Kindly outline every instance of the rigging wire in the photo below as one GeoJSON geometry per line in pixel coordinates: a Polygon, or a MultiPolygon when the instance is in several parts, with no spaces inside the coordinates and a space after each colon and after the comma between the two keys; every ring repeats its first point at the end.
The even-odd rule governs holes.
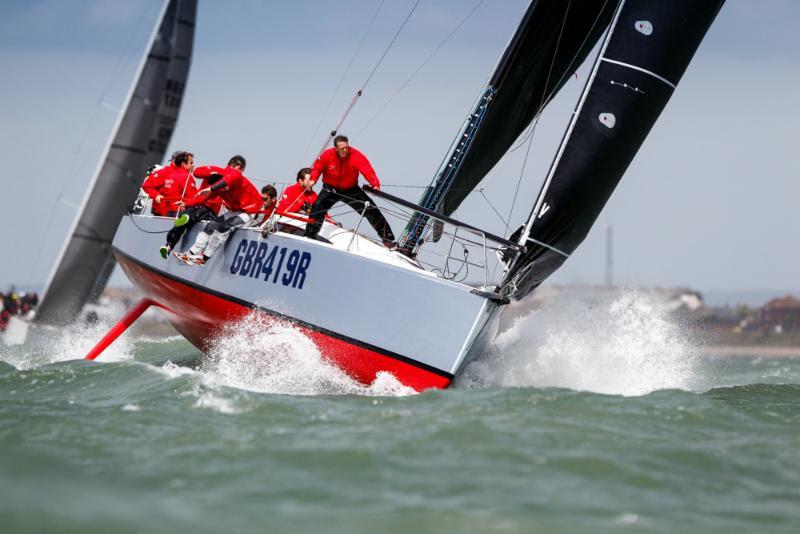
{"type": "Polygon", "coordinates": [[[430,61],[438,52],[466,22],[484,2],[486,0],[479,0],[477,4],[469,11],[453,29],[434,49],[416,69],[401,85],[377,111],[369,118],[363,127],[359,131],[357,135],[362,134],[372,123],[390,104],[405,88],[430,61]]]}
{"type": "MultiPolygon", "coordinates": [[[[372,17],[343,74],[318,123],[313,131],[303,152],[304,158],[312,144],[314,139],[328,114],[345,80],[377,18],[386,0],[382,0],[372,17]]],[[[302,167],[302,161],[297,165],[302,167]]]]}
{"type": "MultiPolygon", "coordinates": [[[[536,121],[531,123],[527,132],[523,134],[523,137],[516,146],[511,149],[504,154],[504,158],[509,154],[514,152],[520,148],[529,140],[529,136],[533,136],[535,129],[535,125],[538,124],[539,116],[537,116],[536,121]]],[[[593,22],[591,27],[584,38],[578,50],[582,49],[591,35],[594,29],[601,17],[601,15],[611,0],[606,0],[597,16],[593,22]]],[[[566,70],[561,76],[556,84],[554,84],[553,88],[543,101],[540,110],[540,115],[544,106],[554,97],[557,92],[555,88],[559,87],[565,76],[572,76],[566,70]]],[[[491,180],[491,177],[484,184],[485,188],[491,180]]],[[[572,60],[574,62],[579,52],[576,53],[572,60]]]]}
{"type": "MultiPolygon", "coordinates": [[[[543,93],[539,109],[540,111],[537,115],[530,132],[529,136],[528,145],[516,187],[513,199],[505,229],[505,235],[508,234],[510,220],[512,218],[519,191],[531,148],[535,130],[541,116],[541,110],[544,105],[547,98],[547,94],[543,93]]],[[[571,0],[569,0],[566,7],[565,13],[556,43],[553,56],[544,87],[547,88],[548,86],[559,48],[571,5],[571,0]]]]}
{"type": "Polygon", "coordinates": [[[484,192],[484,188],[477,190],[483,197],[495,213],[506,226],[507,229],[509,225],[507,220],[503,218],[503,217],[497,209],[485,194],[484,192]]]}
{"type": "Polygon", "coordinates": [[[422,0],[416,0],[414,5],[386,48],[373,69],[363,84],[361,90],[362,91],[364,90],[372,78],[382,62],[394,44],[399,35],[422,0]]]}
{"type": "Polygon", "coordinates": [[[336,126],[327,137],[315,159],[319,157],[333,138],[337,135],[338,131],[355,105],[366,89],[367,86],[385,58],[420,3],[422,0],[416,0],[410,11],[386,47],[370,73],[360,88],[357,90],[345,112],[336,126]]]}

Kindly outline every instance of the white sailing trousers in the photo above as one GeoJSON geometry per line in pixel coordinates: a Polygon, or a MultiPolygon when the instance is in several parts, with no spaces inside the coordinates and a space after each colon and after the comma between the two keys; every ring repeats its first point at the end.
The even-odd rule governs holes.
{"type": "Polygon", "coordinates": [[[194,244],[190,249],[190,253],[196,255],[202,254],[207,257],[211,257],[219,248],[225,244],[232,231],[247,224],[254,216],[243,212],[230,212],[225,214],[218,219],[208,223],[201,233],[198,234],[194,244]]]}

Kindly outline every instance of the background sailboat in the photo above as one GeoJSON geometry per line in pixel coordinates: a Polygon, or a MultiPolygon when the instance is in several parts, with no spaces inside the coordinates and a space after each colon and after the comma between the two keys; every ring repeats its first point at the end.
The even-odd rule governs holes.
{"type": "Polygon", "coordinates": [[[96,298],[103,291],[116,263],[111,250],[111,244],[122,216],[130,210],[137,196],[143,177],[142,173],[148,165],[163,160],[177,121],[190,67],[197,7],[197,0],[166,0],[131,87],[94,176],[47,282],[36,316],[37,323],[62,324],[72,322],[86,303],[96,298]]]}

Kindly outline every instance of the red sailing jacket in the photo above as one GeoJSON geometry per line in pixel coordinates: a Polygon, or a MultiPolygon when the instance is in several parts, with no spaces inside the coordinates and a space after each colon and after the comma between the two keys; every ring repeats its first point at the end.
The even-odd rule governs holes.
{"type": "MultiPolygon", "coordinates": [[[[212,195],[205,200],[202,204],[212,211],[214,215],[219,215],[223,205],[223,201],[222,198],[216,195],[212,195]]],[[[202,178],[197,191],[203,190],[203,189],[211,187],[212,184],[208,182],[207,178],[202,178]]],[[[190,198],[187,194],[187,198],[190,198]]]]}
{"type": "Polygon", "coordinates": [[[195,167],[194,176],[206,180],[213,174],[220,174],[227,186],[213,192],[207,199],[198,196],[185,203],[190,206],[204,203],[207,204],[216,197],[220,197],[228,210],[255,214],[261,209],[262,199],[258,190],[240,171],[229,166],[224,168],[213,166],[195,167]]]}
{"type": "Polygon", "coordinates": [[[152,207],[153,214],[162,216],[180,209],[176,204],[180,200],[193,197],[197,191],[194,180],[190,179],[188,170],[171,164],[150,174],[142,185],[142,189],[154,200],[159,194],[165,197],[158,203],[153,202],[152,207]]]}
{"type": "Polygon", "coordinates": [[[313,205],[318,196],[313,190],[309,191],[302,187],[298,182],[285,189],[278,206],[279,212],[292,212],[301,213],[305,204],[313,205]]]}
{"type": "Polygon", "coordinates": [[[321,173],[323,178],[323,183],[339,189],[349,189],[358,185],[358,175],[360,172],[373,187],[380,187],[380,182],[374,170],[366,156],[351,146],[349,155],[345,159],[340,158],[333,147],[323,152],[315,162],[312,168],[311,179],[316,182],[321,173]]]}

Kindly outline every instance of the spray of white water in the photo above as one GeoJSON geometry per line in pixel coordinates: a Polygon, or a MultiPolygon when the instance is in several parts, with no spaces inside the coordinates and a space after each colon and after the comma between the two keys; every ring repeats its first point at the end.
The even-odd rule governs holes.
{"type": "Polygon", "coordinates": [[[630,290],[604,300],[589,301],[575,297],[559,297],[542,308],[516,320],[512,326],[497,337],[488,352],[470,364],[457,382],[468,387],[509,386],[559,387],[608,394],[640,395],[661,389],[694,389],[698,360],[690,342],[669,316],[666,303],[652,296],[630,290]]]}
{"type": "MultiPolygon", "coordinates": [[[[83,359],[86,355],[106,333],[115,321],[102,320],[92,325],[76,324],[65,327],[58,327],[31,325],[25,344],[12,347],[0,348],[0,359],[20,369],[31,369],[52,363],[83,359]]],[[[104,351],[101,358],[103,362],[127,360],[132,358],[134,342],[129,336],[123,335],[104,351]]]]}
{"type": "Polygon", "coordinates": [[[323,394],[349,394],[383,396],[400,396],[415,393],[412,389],[405,387],[389,373],[379,373],[373,383],[366,386],[359,383],[325,359],[313,341],[291,325],[278,323],[259,314],[254,314],[241,321],[228,325],[212,345],[200,368],[209,384],[230,386],[253,391],[283,394],[318,395],[323,394]]]}

